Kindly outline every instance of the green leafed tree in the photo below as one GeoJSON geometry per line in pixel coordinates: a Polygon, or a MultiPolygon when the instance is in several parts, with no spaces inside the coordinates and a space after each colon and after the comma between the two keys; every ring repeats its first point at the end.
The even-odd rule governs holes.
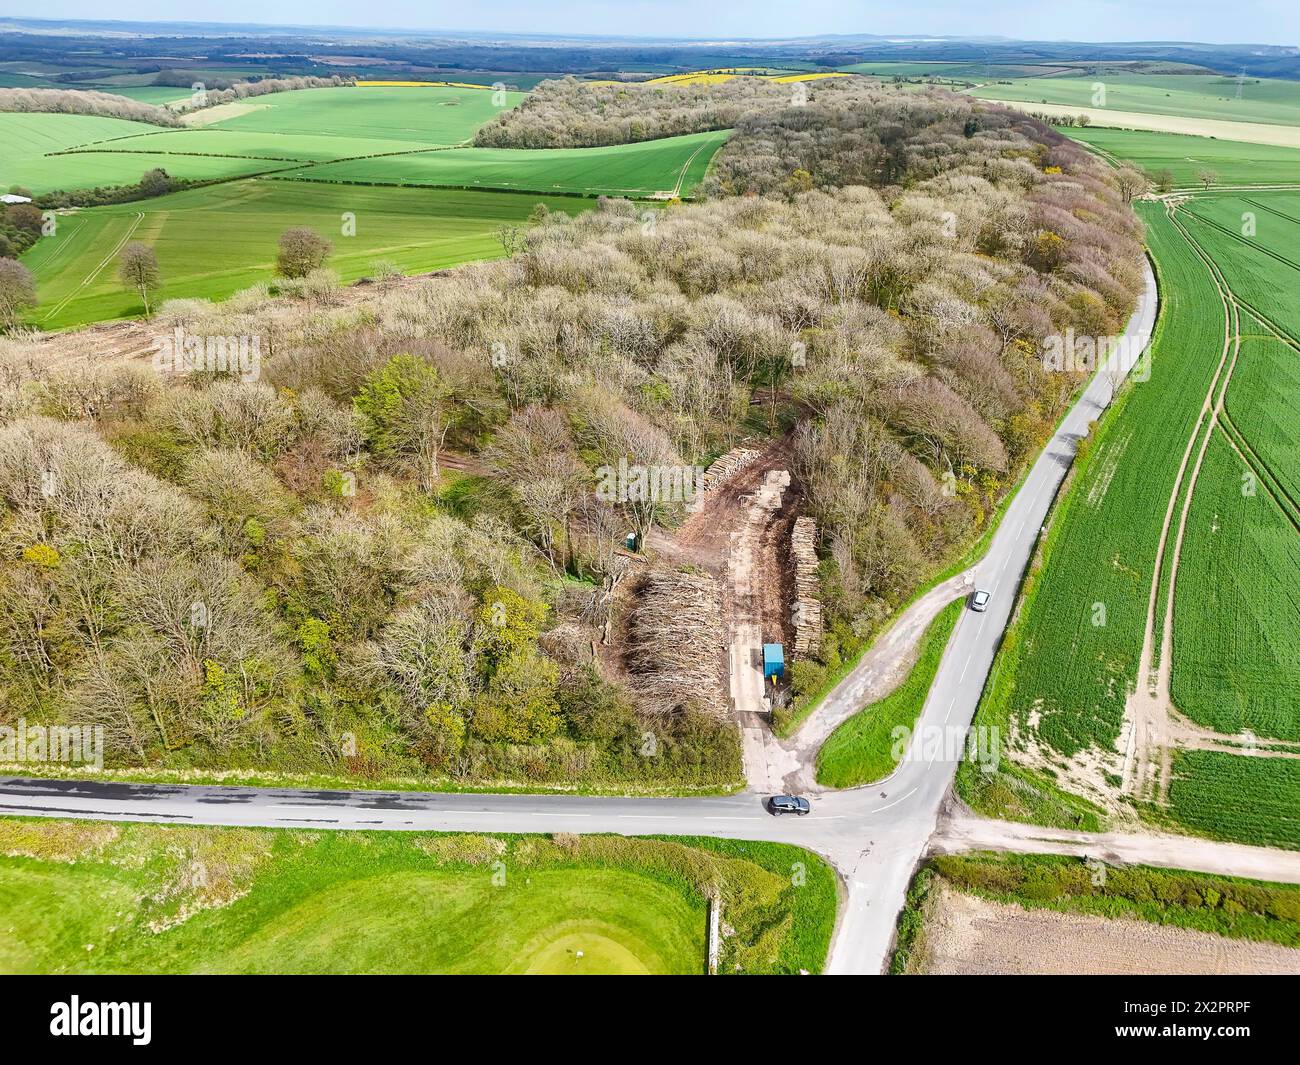
{"type": "Polygon", "coordinates": [[[376,456],[389,462],[414,464],[423,491],[432,491],[438,475],[438,456],[457,415],[449,390],[434,366],[420,358],[406,354],[394,356],[368,377],[352,403],[362,419],[370,449],[376,456]]]}
{"type": "Polygon", "coordinates": [[[302,278],[324,265],[333,248],[330,242],[309,228],[297,227],[286,231],[280,238],[276,259],[276,270],[284,278],[302,278]]]}

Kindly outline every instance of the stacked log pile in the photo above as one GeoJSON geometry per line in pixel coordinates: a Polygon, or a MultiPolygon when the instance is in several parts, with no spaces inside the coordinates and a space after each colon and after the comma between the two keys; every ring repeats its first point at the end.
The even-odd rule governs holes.
{"type": "Polygon", "coordinates": [[[742,445],[734,448],[713,462],[704,472],[702,488],[705,492],[710,491],[733,474],[744,468],[760,454],[760,450],[742,445]]]}
{"type": "Polygon", "coordinates": [[[723,674],[723,625],[720,590],[715,579],[704,573],[652,570],[638,577],[634,602],[629,614],[624,662],[642,707],[651,712],[672,714],[690,702],[717,720],[724,719],[730,709],[723,674]]]}
{"type": "Polygon", "coordinates": [[[794,655],[813,655],[819,649],[822,630],[822,612],[819,598],[818,561],[815,548],[816,538],[816,524],[814,518],[803,516],[795,521],[791,534],[791,561],[795,575],[795,601],[791,612],[795,630],[794,655]]]}

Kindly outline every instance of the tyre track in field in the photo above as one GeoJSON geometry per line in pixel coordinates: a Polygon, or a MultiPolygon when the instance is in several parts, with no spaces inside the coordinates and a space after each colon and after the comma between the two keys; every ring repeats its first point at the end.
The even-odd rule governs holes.
{"type": "MultiPolygon", "coordinates": [[[[1220,360],[1183,454],[1166,510],[1155,557],[1137,683],[1126,704],[1125,717],[1129,726],[1123,772],[1123,790],[1131,794],[1142,795],[1163,790],[1165,752],[1168,746],[1169,674],[1166,651],[1173,641],[1167,610],[1158,655],[1155,646],[1155,627],[1161,581],[1170,530],[1197,439],[1201,434],[1231,347],[1231,315],[1227,298],[1216,282],[1225,315],[1225,333],[1220,360]],[[1161,765],[1153,783],[1151,776],[1152,753],[1159,753],[1161,765]]],[[[1165,215],[1190,242],[1185,230],[1175,218],[1173,205],[1165,201],[1165,215]]],[[[1195,467],[1199,471],[1199,455],[1195,467]]]]}
{"type": "Polygon", "coordinates": [[[70,291],[43,316],[42,321],[48,321],[57,314],[75,297],[96,280],[105,267],[116,257],[135,232],[144,218],[144,212],[137,212],[135,218],[120,239],[96,266],[70,291]]]}
{"type": "MultiPolygon", "coordinates": [[[[1230,745],[1228,736],[1196,724],[1176,709],[1171,694],[1175,593],[1186,529],[1202,464],[1217,427],[1247,468],[1255,469],[1231,436],[1235,426],[1224,410],[1229,387],[1241,351],[1242,307],[1255,311],[1238,298],[1219,267],[1177,216],[1180,204],[1165,202],[1166,215],[1200,261],[1206,266],[1225,313],[1225,333],[1221,357],[1180,464],[1157,551],[1140,663],[1146,674],[1130,697],[1126,713],[1131,725],[1124,767],[1124,791],[1166,804],[1172,775],[1172,754],[1175,747],[1230,751],[1244,756],[1295,757],[1269,748],[1270,740],[1254,741],[1243,747],[1230,745]],[[1155,623],[1167,550],[1169,563],[1158,655],[1155,649],[1155,623]],[[1182,502],[1172,548],[1168,544],[1171,523],[1180,497],[1182,502]],[[1198,438],[1200,445],[1189,472],[1188,465],[1198,438]]],[[[1288,518],[1292,517],[1287,503],[1278,498],[1268,478],[1259,477],[1270,496],[1288,518]]],[[[1275,323],[1264,321],[1285,342],[1275,323]]],[[[1190,212],[1198,220],[1207,221],[1194,212],[1190,212]]]]}

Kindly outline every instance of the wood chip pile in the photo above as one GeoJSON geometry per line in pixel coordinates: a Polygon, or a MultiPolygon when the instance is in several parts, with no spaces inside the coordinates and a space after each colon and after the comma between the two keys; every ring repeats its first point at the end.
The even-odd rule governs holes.
{"type": "Polygon", "coordinates": [[[819,599],[818,562],[815,548],[816,540],[816,524],[814,519],[806,516],[796,519],[791,534],[791,560],[795,575],[795,601],[792,612],[795,630],[794,654],[799,655],[812,655],[819,649],[822,632],[822,611],[819,599]]]}
{"type": "Polygon", "coordinates": [[[640,576],[629,615],[624,662],[642,706],[652,712],[673,713],[690,701],[719,721],[725,718],[730,708],[724,677],[724,633],[719,586],[714,578],[702,573],[652,570],[640,576]]]}

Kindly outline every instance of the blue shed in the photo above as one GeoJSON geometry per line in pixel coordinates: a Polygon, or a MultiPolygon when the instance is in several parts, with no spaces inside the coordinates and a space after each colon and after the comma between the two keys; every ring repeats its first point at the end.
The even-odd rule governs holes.
{"type": "Polygon", "coordinates": [[[784,678],[784,663],[783,644],[763,644],[763,674],[765,682],[773,677],[784,678]]]}

